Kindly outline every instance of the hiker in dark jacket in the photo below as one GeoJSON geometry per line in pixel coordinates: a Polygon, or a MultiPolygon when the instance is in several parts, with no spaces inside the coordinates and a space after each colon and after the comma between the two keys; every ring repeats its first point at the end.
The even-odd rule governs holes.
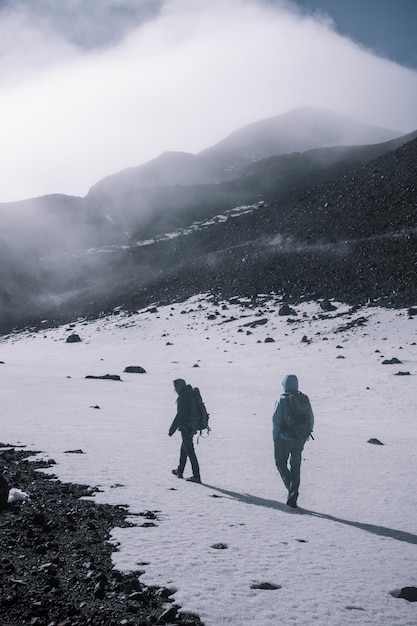
{"type": "Polygon", "coordinates": [[[189,458],[193,472],[191,477],[187,478],[187,481],[201,483],[199,464],[195,453],[193,439],[195,434],[195,430],[191,424],[191,416],[192,410],[191,403],[192,387],[186,383],[183,379],[177,379],[173,381],[175,389],[178,395],[177,402],[177,412],[169,430],[169,436],[172,436],[178,429],[181,433],[182,437],[182,441],[178,468],[171,471],[179,478],[183,478],[183,474],[188,457],[189,458]]]}
{"type": "MultiPolygon", "coordinates": [[[[297,502],[299,491],[302,454],[305,443],[309,439],[309,434],[298,438],[291,435],[286,427],[289,411],[288,397],[290,393],[294,393],[298,392],[298,378],[294,375],[287,375],[283,381],[283,392],[280,397],[276,402],[272,420],[273,422],[273,432],[275,463],[286,488],[288,492],[287,504],[293,508],[297,508],[297,502]]],[[[314,423],[314,416],[310,406],[308,418],[309,423],[307,429],[310,434],[313,431],[314,423]]]]}

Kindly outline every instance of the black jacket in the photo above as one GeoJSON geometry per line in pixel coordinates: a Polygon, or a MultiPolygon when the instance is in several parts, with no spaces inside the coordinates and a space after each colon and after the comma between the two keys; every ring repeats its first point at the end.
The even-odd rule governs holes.
{"type": "Polygon", "coordinates": [[[169,430],[169,435],[171,436],[175,433],[177,429],[181,431],[190,431],[194,430],[191,425],[191,399],[192,389],[189,384],[180,391],[177,400],[177,412],[169,430]]]}

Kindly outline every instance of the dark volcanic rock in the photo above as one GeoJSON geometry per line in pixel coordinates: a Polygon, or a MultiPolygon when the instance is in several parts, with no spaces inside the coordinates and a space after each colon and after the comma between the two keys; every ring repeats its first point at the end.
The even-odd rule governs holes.
{"type": "Polygon", "coordinates": [[[121,377],[118,375],[108,374],[104,374],[106,375],[86,375],[85,378],[88,379],[93,379],[110,380],[121,381],[121,377]]]}
{"type": "Polygon", "coordinates": [[[3,477],[5,476],[0,476],[0,508],[5,506],[7,503],[9,492],[9,484],[5,478],[3,477]]]}
{"type": "MultiPolygon", "coordinates": [[[[108,541],[112,527],[127,525],[126,519],[128,512],[125,507],[97,504],[90,500],[80,500],[85,496],[91,496],[92,490],[86,486],[63,483],[38,470],[50,466],[47,461],[27,461],[34,453],[5,448],[0,443],[0,472],[5,472],[10,484],[28,493],[31,500],[10,505],[0,510],[1,557],[0,562],[0,624],[10,626],[43,626],[51,624],[73,626],[127,626],[155,624],[167,611],[167,604],[170,600],[170,591],[144,587],[140,581],[141,571],[123,573],[112,569],[111,553],[116,549],[108,541]]],[[[196,617],[178,613],[178,607],[172,605],[169,615],[174,623],[180,625],[202,625],[201,621],[196,617]]]]}
{"type": "Polygon", "coordinates": [[[405,587],[400,590],[399,598],[402,598],[407,600],[410,602],[417,602],[417,587],[405,587]]]}
{"type": "Polygon", "coordinates": [[[76,343],[81,342],[81,339],[79,335],[77,334],[72,334],[68,336],[66,340],[66,343],[76,343]]]}
{"type": "Polygon", "coordinates": [[[139,366],[127,366],[124,370],[124,372],[129,373],[146,373],[146,371],[143,367],[139,366]]]}

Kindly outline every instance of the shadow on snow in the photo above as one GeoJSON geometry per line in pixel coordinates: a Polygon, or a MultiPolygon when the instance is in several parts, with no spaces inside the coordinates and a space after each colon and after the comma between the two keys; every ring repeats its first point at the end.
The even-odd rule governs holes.
{"type": "Polygon", "coordinates": [[[366,531],[373,534],[412,544],[417,544],[417,535],[403,531],[365,523],[338,518],[334,516],[301,508],[293,509],[285,504],[280,502],[242,493],[230,491],[225,489],[204,483],[204,486],[221,493],[231,499],[237,500],[246,504],[250,504],[278,510],[287,513],[308,515],[353,527],[366,531]]]}

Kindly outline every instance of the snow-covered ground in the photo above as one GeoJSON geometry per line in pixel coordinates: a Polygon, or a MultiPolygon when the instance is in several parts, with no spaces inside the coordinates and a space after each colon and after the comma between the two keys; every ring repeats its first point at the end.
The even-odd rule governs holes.
{"type": "Polygon", "coordinates": [[[417,586],[417,429],[416,425],[417,319],[402,311],[368,308],[355,311],[340,303],[335,311],[324,315],[316,302],[297,306],[297,316],[279,316],[279,302],[268,299],[259,307],[211,302],[202,296],[188,302],[127,316],[122,313],[101,320],[32,333],[13,334],[0,340],[0,370],[1,442],[25,445],[58,463],[50,469],[61,479],[100,487],[96,501],[128,505],[134,527],[114,530],[113,540],[121,545],[114,555],[115,566],[124,570],[143,570],[142,582],[170,588],[184,611],[198,614],[207,626],[304,625],[417,625],[417,604],[393,597],[391,591],[406,586],[417,586]],[[286,507],[286,492],[274,465],[270,418],[285,374],[297,373],[301,389],[310,396],[315,415],[315,439],[305,445],[298,511],[286,507]],[[175,394],[171,380],[180,376],[201,389],[210,414],[212,433],[196,445],[203,485],[190,484],[170,474],[178,461],[180,434],[168,438],[168,428],[175,414],[175,394]],[[156,526],[143,526],[145,511],[157,512],[156,526]],[[87,375],[99,376],[117,373],[122,381],[86,379],[87,375]],[[125,366],[143,366],[145,374],[124,373],[125,366]],[[65,342],[72,332],[82,337],[79,343],[65,342]],[[266,582],[277,589],[252,588],[266,582]],[[266,323],[251,327],[244,324],[266,319],[266,323]],[[384,445],[368,444],[370,438],[378,438],[384,445]],[[402,363],[382,364],[394,357],[402,363]]]}

